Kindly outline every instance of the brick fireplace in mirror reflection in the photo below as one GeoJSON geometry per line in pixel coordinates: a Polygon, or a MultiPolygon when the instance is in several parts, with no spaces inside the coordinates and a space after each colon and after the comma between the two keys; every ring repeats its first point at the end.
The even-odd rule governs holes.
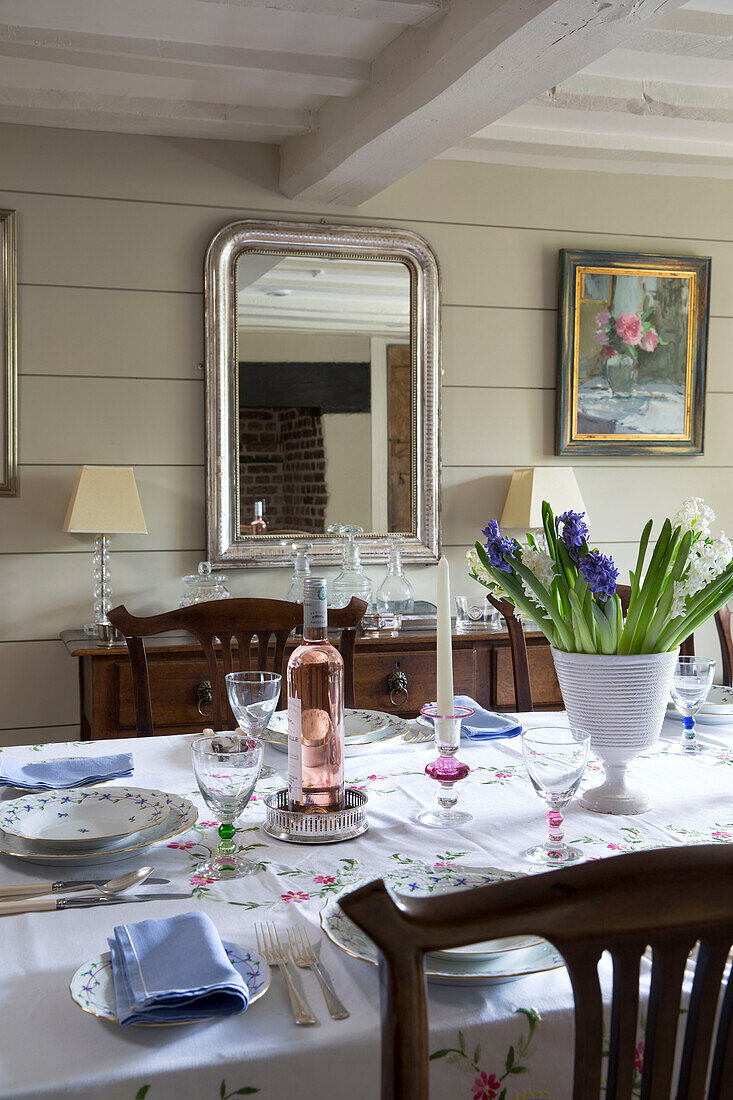
{"type": "Polygon", "coordinates": [[[326,462],[321,411],[317,408],[298,407],[266,408],[239,407],[239,441],[240,483],[242,487],[241,516],[242,534],[248,534],[256,500],[266,501],[265,518],[269,531],[310,534],[324,533],[328,496],[326,484],[326,462]]]}

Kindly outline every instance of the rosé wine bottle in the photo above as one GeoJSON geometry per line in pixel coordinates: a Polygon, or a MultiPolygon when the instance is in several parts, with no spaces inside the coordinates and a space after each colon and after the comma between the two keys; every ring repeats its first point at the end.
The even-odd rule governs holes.
{"type": "Polygon", "coordinates": [[[304,581],[304,618],[303,643],[290,655],[287,670],[288,708],[288,784],[290,809],[308,812],[319,812],[344,809],[344,706],[343,701],[344,667],[341,655],[327,640],[327,588],[325,578],[308,576],[304,581]]]}

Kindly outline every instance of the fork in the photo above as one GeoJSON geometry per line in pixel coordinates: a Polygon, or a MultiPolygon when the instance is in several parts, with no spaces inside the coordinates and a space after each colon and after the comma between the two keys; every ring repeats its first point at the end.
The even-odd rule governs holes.
{"type": "Polygon", "coordinates": [[[275,966],[279,968],[288,989],[294,1021],[298,1025],[311,1025],[317,1023],[316,1017],[312,1013],[308,1004],[295,987],[288,968],[288,960],[286,951],[282,944],[274,924],[267,925],[256,924],[255,929],[258,951],[270,966],[275,966]]]}
{"type": "Polygon", "coordinates": [[[339,1020],[348,1018],[350,1014],[336,994],[328,976],[322,968],[313,946],[302,928],[298,927],[293,932],[289,928],[287,933],[290,946],[291,957],[296,966],[305,969],[311,969],[319,981],[330,1016],[334,1019],[339,1020]]]}
{"type": "Polygon", "coordinates": [[[405,743],[414,744],[425,743],[434,740],[434,732],[430,731],[411,730],[403,736],[403,740],[405,743]]]}

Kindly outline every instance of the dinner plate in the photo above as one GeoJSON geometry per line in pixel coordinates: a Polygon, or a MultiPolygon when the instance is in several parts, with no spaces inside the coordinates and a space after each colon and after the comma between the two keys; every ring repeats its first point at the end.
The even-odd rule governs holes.
{"type": "MultiPolygon", "coordinates": [[[[427,980],[446,984],[498,984],[514,980],[527,974],[564,965],[556,950],[537,935],[524,935],[487,941],[458,948],[426,953],[425,961],[427,980]]],[[[426,868],[402,871],[383,876],[396,894],[427,897],[468,889],[523,876],[493,868],[431,870],[426,868]]],[[[326,935],[345,953],[373,964],[377,962],[376,948],[368,938],[340,909],[339,898],[345,893],[370,880],[362,879],[328,901],[321,913],[321,925],[326,935]]]]}
{"type": "MultiPolygon", "coordinates": [[[[727,726],[733,735],[733,715],[728,714],[708,713],[701,711],[695,715],[695,724],[703,726],[727,726]]],[[[666,717],[676,721],[682,722],[683,716],[675,709],[673,704],[669,704],[667,710],[666,717]]]]}
{"type": "Polygon", "coordinates": [[[73,866],[86,867],[120,861],[129,858],[132,852],[140,853],[157,844],[166,842],[190,829],[198,819],[198,810],[187,798],[167,793],[166,799],[170,815],[156,828],[149,830],[133,843],[127,838],[111,842],[108,847],[89,851],[55,852],[35,842],[9,836],[0,830],[0,854],[9,855],[31,863],[52,866],[73,866]]]}
{"type": "MultiPolygon", "coordinates": [[[[345,755],[351,757],[367,754],[374,744],[402,736],[410,730],[410,723],[402,718],[381,712],[346,708],[344,714],[345,755]]],[[[287,711],[274,714],[267,730],[259,736],[279,751],[287,752],[287,711]]]]}
{"type": "Polygon", "coordinates": [[[98,787],[92,786],[70,790],[46,791],[3,802],[0,808],[0,829],[8,836],[49,846],[68,848],[78,846],[85,849],[105,846],[115,840],[146,832],[162,824],[168,816],[169,809],[164,792],[133,787],[98,787]]]}
{"type": "MultiPolygon", "coordinates": [[[[474,984],[493,985],[504,984],[528,975],[558,968],[564,965],[562,958],[552,944],[542,941],[532,946],[494,953],[481,957],[452,956],[447,952],[425,955],[425,971],[428,982],[450,985],[470,985],[474,984]]],[[[377,966],[377,952],[373,943],[340,909],[337,897],[330,900],[321,912],[321,925],[324,932],[337,948],[356,958],[377,966]]]]}
{"type": "Polygon", "coordinates": [[[705,701],[700,709],[700,713],[716,714],[721,715],[733,715],[733,688],[721,685],[712,685],[705,701]]]}
{"type": "MultiPolygon", "coordinates": [[[[72,977],[69,988],[72,999],[83,1011],[103,1019],[117,1022],[116,1007],[110,952],[105,952],[82,964],[72,977]]],[[[264,995],[270,986],[271,972],[265,960],[254,951],[236,944],[224,943],[228,958],[245,980],[249,990],[249,1006],[264,995]]],[[[184,1022],[166,1022],[157,1023],[143,1023],[135,1026],[156,1027],[183,1026],[184,1022]]],[[[185,1023],[204,1022],[197,1019],[185,1023]]]]}
{"type": "MultiPolygon", "coordinates": [[[[478,743],[495,740],[507,740],[519,736],[522,732],[522,727],[515,715],[507,714],[500,715],[505,719],[512,724],[506,727],[510,732],[499,730],[491,733],[478,736],[470,737],[462,731],[462,736],[468,742],[478,743]]],[[[423,715],[419,715],[416,720],[417,724],[422,727],[431,731],[434,731],[434,720],[423,715]]],[[[466,720],[470,725],[470,718],[466,720]]]]}

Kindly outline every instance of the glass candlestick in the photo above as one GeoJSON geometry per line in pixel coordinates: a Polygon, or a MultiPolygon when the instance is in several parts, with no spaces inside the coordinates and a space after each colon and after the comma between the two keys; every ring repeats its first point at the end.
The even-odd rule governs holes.
{"type": "Polygon", "coordinates": [[[456,827],[472,821],[472,814],[455,809],[459,797],[454,788],[456,783],[466,778],[470,772],[469,767],[455,758],[460,742],[462,720],[472,715],[475,710],[467,707],[455,707],[452,715],[439,715],[435,703],[421,708],[421,714],[433,720],[435,735],[435,742],[439,755],[437,759],[426,766],[425,773],[440,785],[435,797],[437,810],[424,810],[417,814],[418,823],[435,828],[456,827]]]}

